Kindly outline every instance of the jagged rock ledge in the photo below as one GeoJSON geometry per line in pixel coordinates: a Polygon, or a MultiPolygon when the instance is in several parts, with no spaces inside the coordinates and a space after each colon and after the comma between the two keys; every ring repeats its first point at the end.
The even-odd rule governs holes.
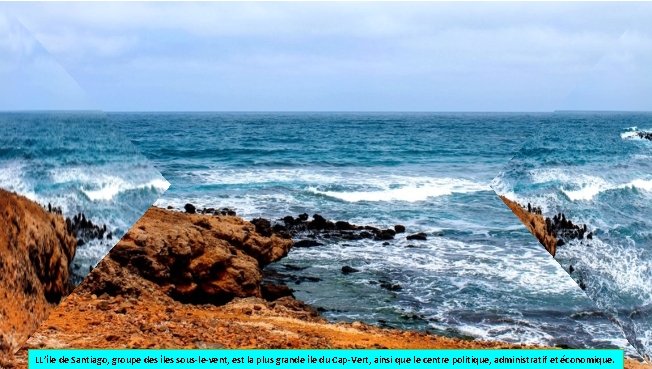
{"type": "Polygon", "coordinates": [[[0,356],[12,352],[35,330],[51,309],[66,295],[71,291],[70,276],[70,264],[76,252],[77,242],[74,235],[69,230],[59,211],[47,211],[39,205],[23,196],[0,189],[0,297],[3,301],[0,305],[0,356]]]}

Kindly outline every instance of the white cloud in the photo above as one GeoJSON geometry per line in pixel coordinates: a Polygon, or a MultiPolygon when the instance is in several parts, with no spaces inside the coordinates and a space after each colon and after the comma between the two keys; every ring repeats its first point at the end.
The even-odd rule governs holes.
{"type": "Polygon", "coordinates": [[[88,97],[80,87],[52,56],[48,54],[20,23],[13,18],[0,13],[0,82],[0,110],[59,109],[91,109],[95,106],[90,103],[88,97]]]}
{"type": "MultiPolygon", "coordinates": [[[[192,91],[192,86],[214,85],[217,90],[223,81],[241,81],[241,86],[251,82],[250,75],[257,75],[262,82],[279,83],[274,76],[303,77],[301,85],[322,88],[331,80],[338,80],[352,91],[362,87],[375,88],[375,80],[384,81],[386,86],[396,88],[401,78],[418,86],[417,81],[434,82],[421,86],[423,94],[438,95],[461,86],[469,91],[468,101],[479,101],[482,93],[503,94],[503,100],[540,99],[540,89],[564,95],[609,58],[620,58],[619,67],[641,69],[650,49],[652,4],[575,3],[191,3],[30,3],[10,5],[10,9],[79,81],[91,90],[105,90],[116,94],[119,84],[134,78],[141,81],[138,88],[146,88],[147,83],[164,86],[170,91],[192,91]]],[[[283,94],[282,86],[259,86],[264,89],[283,94]]],[[[563,97],[551,97],[549,106],[563,97]]],[[[203,89],[196,94],[212,93],[203,89]]]]}

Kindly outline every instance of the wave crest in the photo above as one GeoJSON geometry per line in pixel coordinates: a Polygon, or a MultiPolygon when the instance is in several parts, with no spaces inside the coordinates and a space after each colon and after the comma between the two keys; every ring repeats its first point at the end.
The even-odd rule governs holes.
{"type": "Polygon", "coordinates": [[[463,179],[453,178],[441,178],[439,179],[429,179],[429,180],[398,187],[392,188],[388,186],[377,190],[367,191],[324,191],[313,187],[308,190],[314,193],[334,198],[348,202],[356,202],[367,201],[371,202],[388,201],[396,201],[415,202],[427,200],[429,198],[447,196],[456,193],[460,194],[491,190],[487,185],[463,179]]]}
{"type": "MultiPolygon", "coordinates": [[[[152,190],[162,193],[168,189],[170,184],[163,177],[153,178],[151,174],[134,172],[130,173],[131,177],[128,178],[103,172],[99,173],[92,173],[87,170],[89,169],[75,168],[51,171],[51,176],[54,183],[71,183],[76,184],[81,192],[91,201],[110,201],[120,194],[130,191],[139,190],[152,190]]],[[[109,172],[119,172],[116,168],[109,172]]]]}

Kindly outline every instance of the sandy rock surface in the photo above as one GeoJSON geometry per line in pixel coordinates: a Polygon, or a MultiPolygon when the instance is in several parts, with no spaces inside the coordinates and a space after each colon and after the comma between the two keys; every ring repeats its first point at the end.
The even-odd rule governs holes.
{"type": "Polygon", "coordinates": [[[66,227],[65,221],[61,215],[49,212],[25,197],[0,189],[0,300],[0,356],[18,348],[38,326],[48,313],[71,289],[69,282],[69,265],[75,254],[77,241],[66,227]]]}

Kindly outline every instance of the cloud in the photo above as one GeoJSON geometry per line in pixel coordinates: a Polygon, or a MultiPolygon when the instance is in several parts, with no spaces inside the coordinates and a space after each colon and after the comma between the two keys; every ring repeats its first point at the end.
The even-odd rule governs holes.
{"type": "Polygon", "coordinates": [[[32,35],[15,19],[0,12],[0,81],[0,110],[31,110],[76,109],[91,109],[96,107],[90,103],[88,97],[80,87],[51,55],[46,52],[32,35]]]}
{"type": "MultiPolygon", "coordinates": [[[[255,108],[255,100],[268,101],[271,95],[301,94],[288,99],[279,109],[312,109],[337,106],[342,95],[356,99],[361,109],[384,107],[399,110],[408,107],[424,110],[453,108],[501,110],[554,109],[582,81],[609,58],[624,58],[620,64],[609,64],[608,68],[643,68],[648,59],[644,55],[650,48],[652,5],[635,3],[621,4],[545,3],[274,3],[30,3],[9,5],[9,9],[35,34],[37,39],[85,86],[110,109],[131,106],[133,101],[120,101],[120,96],[127,96],[132,92],[121,90],[124,85],[134,87],[133,95],[149,94],[151,98],[142,108],[181,107],[174,100],[181,101],[190,94],[203,103],[202,108],[255,108]],[[248,101],[234,101],[220,89],[227,89],[231,96],[249,96],[248,101]],[[417,96],[439,96],[441,104],[417,96]],[[164,89],[165,93],[148,90],[148,85],[164,89]]],[[[601,88],[610,89],[607,82],[601,88]]]]}

